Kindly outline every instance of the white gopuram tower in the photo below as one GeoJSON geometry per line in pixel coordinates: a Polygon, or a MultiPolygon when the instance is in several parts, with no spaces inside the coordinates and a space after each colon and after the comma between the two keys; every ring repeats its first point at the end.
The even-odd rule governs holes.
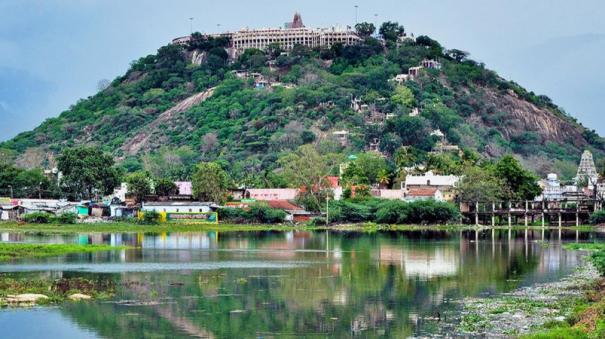
{"type": "Polygon", "coordinates": [[[591,151],[585,150],[582,155],[575,180],[576,184],[584,180],[587,180],[588,188],[593,188],[593,184],[597,183],[598,175],[591,151]]]}

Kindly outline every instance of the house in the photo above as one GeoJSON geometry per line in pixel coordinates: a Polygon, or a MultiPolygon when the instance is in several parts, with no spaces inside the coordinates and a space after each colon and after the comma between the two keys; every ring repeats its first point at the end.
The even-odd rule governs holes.
{"type": "Polygon", "coordinates": [[[429,59],[424,59],[421,63],[422,67],[429,69],[433,69],[440,70],[442,66],[441,63],[435,60],[429,59]]]}
{"type": "Polygon", "coordinates": [[[371,191],[371,195],[377,198],[383,199],[398,200],[403,200],[404,198],[404,191],[400,189],[372,189],[371,191]]]}
{"type": "Polygon", "coordinates": [[[185,201],[160,201],[156,202],[142,202],[141,212],[149,211],[171,213],[205,213],[209,212],[214,208],[214,204],[209,202],[185,201]]]}
{"type": "Polygon", "coordinates": [[[192,183],[189,181],[178,181],[174,182],[177,187],[178,195],[183,196],[192,196],[192,183]]]}
{"type": "Polygon", "coordinates": [[[399,85],[403,85],[406,81],[410,79],[410,75],[408,74],[398,74],[393,78],[391,80],[399,85]]]}
{"type": "Polygon", "coordinates": [[[127,183],[122,182],[119,187],[114,189],[114,192],[110,195],[107,196],[102,200],[107,201],[113,201],[115,197],[116,198],[121,202],[127,201],[126,200],[126,196],[128,193],[128,187],[127,183]]]}
{"type": "Polygon", "coordinates": [[[253,199],[261,201],[282,200],[294,200],[298,194],[299,190],[298,189],[284,188],[277,189],[247,189],[245,195],[245,199],[253,199]]]}
{"type": "Polygon", "coordinates": [[[404,200],[408,201],[412,201],[425,200],[433,199],[437,201],[445,201],[444,196],[440,190],[436,187],[425,187],[421,188],[419,187],[415,187],[409,189],[405,191],[404,200]]]}
{"type": "Polygon", "coordinates": [[[419,76],[420,72],[421,71],[423,67],[421,66],[418,66],[414,67],[410,67],[408,70],[408,77],[409,79],[413,79],[415,77],[419,76]]]}
{"type": "Polygon", "coordinates": [[[309,212],[304,210],[304,208],[298,206],[286,200],[273,200],[271,201],[267,201],[268,207],[276,209],[280,209],[286,212],[287,214],[286,220],[294,222],[303,222],[310,221],[311,217],[315,215],[315,213],[309,212]]]}
{"type": "Polygon", "coordinates": [[[348,141],[348,137],[349,133],[347,130],[337,130],[332,133],[335,137],[337,140],[343,147],[347,145],[348,141]]]}
{"type": "Polygon", "coordinates": [[[419,116],[420,113],[418,108],[416,107],[414,107],[410,113],[409,116],[411,117],[415,117],[419,116]]]}
{"type": "Polygon", "coordinates": [[[454,189],[456,184],[460,181],[460,177],[452,175],[435,175],[431,170],[422,175],[407,175],[404,183],[402,183],[402,189],[406,192],[406,196],[412,189],[423,188],[437,188],[444,201],[451,201],[454,199],[455,195],[454,189]]]}

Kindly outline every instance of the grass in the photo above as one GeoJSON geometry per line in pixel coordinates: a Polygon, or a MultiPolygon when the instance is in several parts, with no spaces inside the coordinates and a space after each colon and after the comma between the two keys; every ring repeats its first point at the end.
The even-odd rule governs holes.
{"type": "MultiPolygon", "coordinates": [[[[522,337],[527,339],[568,338],[605,338],[605,279],[601,279],[592,286],[586,293],[586,297],[573,306],[573,313],[563,322],[559,322],[545,325],[543,329],[522,337]]],[[[601,276],[605,276],[605,243],[575,243],[563,245],[566,250],[587,250],[594,251],[589,258],[601,276]]]]}
{"type": "MultiPolygon", "coordinates": [[[[35,304],[56,304],[67,300],[70,295],[78,293],[88,295],[94,299],[107,299],[115,295],[115,283],[111,280],[76,278],[62,278],[58,279],[42,278],[15,278],[4,274],[0,274],[0,307],[9,306],[6,300],[7,296],[29,293],[46,295],[49,299],[41,299],[35,304]]],[[[28,302],[24,304],[12,304],[12,306],[27,306],[28,302]]]]}
{"type": "Polygon", "coordinates": [[[125,247],[118,247],[107,245],[89,245],[67,244],[33,244],[11,243],[0,243],[0,261],[8,261],[16,259],[31,257],[40,257],[57,256],[70,253],[86,253],[119,249],[127,248],[125,247]]]}
{"type": "MultiPolygon", "coordinates": [[[[421,231],[428,230],[451,231],[485,229],[489,227],[469,225],[383,225],[371,223],[334,225],[326,226],[312,226],[304,224],[295,225],[287,224],[199,224],[175,223],[163,223],[155,225],[145,225],[123,222],[116,222],[85,224],[26,224],[11,222],[0,222],[0,231],[31,233],[61,233],[65,234],[86,232],[91,233],[106,233],[121,232],[144,233],[183,232],[198,232],[211,231],[234,232],[259,231],[318,230],[356,231],[365,232],[388,231],[421,231]]],[[[571,230],[590,231],[595,229],[591,226],[581,226],[579,227],[565,227],[562,229],[571,230]]],[[[512,226],[512,230],[523,230],[525,226],[512,226]]],[[[495,229],[510,229],[506,226],[496,226],[495,229]]],[[[531,226],[527,229],[543,229],[531,226]]]]}

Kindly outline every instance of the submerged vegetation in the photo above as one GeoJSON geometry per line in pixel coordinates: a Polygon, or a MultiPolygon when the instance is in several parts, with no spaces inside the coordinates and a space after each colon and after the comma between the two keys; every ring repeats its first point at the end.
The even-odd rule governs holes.
{"type": "Polygon", "coordinates": [[[46,257],[74,253],[87,253],[120,249],[124,249],[126,247],[118,247],[107,245],[99,245],[95,244],[91,245],[67,244],[35,244],[13,243],[0,243],[0,261],[7,261],[17,259],[32,257],[46,257]]]}

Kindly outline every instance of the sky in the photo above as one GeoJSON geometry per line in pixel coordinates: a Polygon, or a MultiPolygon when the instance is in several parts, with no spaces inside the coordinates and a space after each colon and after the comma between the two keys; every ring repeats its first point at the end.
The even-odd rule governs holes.
{"type": "Polygon", "coordinates": [[[407,32],[431,36],[447,48],[456,48],[471,52],[472,58],[532,91],[546,95],[586,126],[605,136],[605,128],[600,113],[605,104],[605,68],[602,61],[605,54],[605,0],[566,1],[556,0],[381,0],[366,1],[324,0],[255,1],[159,0],[0,0],[0,142],[35,127],[48,118],[57,116],[79,100],[94,94],[101,79],[113,79],[126,71],[132,61],[152,53],[175,37],[189,34],[190,30],[205,32],[235,30],[245,27],[276,27],[291,19],[295,11],[300,12],[306,26],[354,25],[355,20],[375,22],[396,21],[405,26],[407,32]]]}

